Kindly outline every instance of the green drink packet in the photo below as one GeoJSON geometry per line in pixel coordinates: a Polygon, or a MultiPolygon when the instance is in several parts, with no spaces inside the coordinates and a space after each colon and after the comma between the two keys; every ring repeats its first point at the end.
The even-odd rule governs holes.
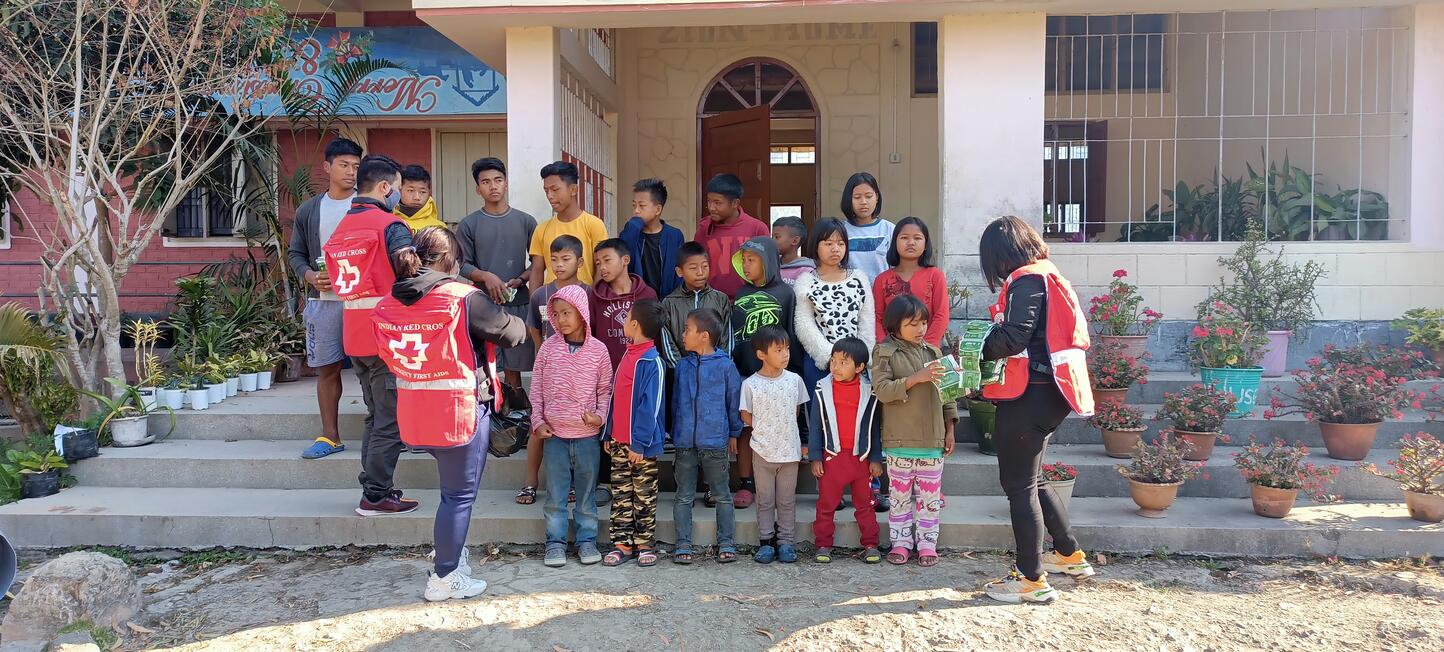
{"type": "Polygon", "coordinates": [[[985,385],[1002,383],[1005,360],[982,361],[982,348],[987,336],[995,326],[993,322],[982,320],[969,320],[964,322],[956,356],[945,356],[940,360],[945,371],[943,379],[939,383],[939,391],[944,401],[954,401],[978,391],[985,385]]]}

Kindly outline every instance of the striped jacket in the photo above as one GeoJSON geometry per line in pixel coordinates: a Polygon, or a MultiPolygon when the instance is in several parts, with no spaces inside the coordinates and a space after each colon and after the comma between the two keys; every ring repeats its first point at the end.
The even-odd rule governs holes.
{"type": "MultiPolygon", "coordinates": [[[[586,288],[578,285],[570,285],[560,289],[551,297],[548,308],[558,302],[565,302],[577,310],[582,318],[584,342],[574,353],[560,332],[556,332],[543,343],[537,352],[532,374],[530,397],[532,405],[531,425],[534,431],[544,424],[550,427],[556,436],[565,439],[577,439],[599,435],[600,427],[589,426],[582,421],[583,412],[591,410],[606,420],[612,393],[612,377],[609,354],[603,342],[589,334],[590,311],[586,288]]],[[[555,331],[556,311],[549,309],[547,313],[555,331]]]]}
{"type": "MultiPolygon", "coordinates": [[[[829,374],[817,382],[815,398],[808,405],[808,445],[809,461],[821,461],[840,454],[841,448],[839,440],[832,378],[829,374]]],[[[876,462],[883,462],[881,407],[868,382],[859,380],[859,402],[851,450],[860,459],[876,462]]]]}

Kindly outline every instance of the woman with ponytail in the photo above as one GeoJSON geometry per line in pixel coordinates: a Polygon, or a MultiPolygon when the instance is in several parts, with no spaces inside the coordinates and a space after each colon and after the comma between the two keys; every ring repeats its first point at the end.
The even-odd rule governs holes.
{"type": "Polygon", "coordinates": [[[411,448],[429,452],[437,461],[441,499],[434,524],[435,560],[424,595],[428,601],[473,597],[485,591],[486,582],[472,577],[464,548],[474,500],[487,455],[491,409],[499,395],[495,365],[495,350],[518,345],[526,336],[525,323],[496,306],[472,285],[458,279],[460,249],[454,235],[447,228],[427,227],[416,233],[412,245],[391,252],[391,262],[397,276],[390,295],[381,300],[372,315],[379,354],[397,378],[397,415],[402,440],[411,448]]]}

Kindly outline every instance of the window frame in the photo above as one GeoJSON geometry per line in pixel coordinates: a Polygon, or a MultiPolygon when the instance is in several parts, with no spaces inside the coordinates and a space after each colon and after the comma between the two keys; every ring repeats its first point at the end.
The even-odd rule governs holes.
{"type": "MultiPolygon", "coordinates": [[[[250,244],[243,231],[252,223],[255,217],[249,210],[242,210],[233,216],[231,234],[217,235],[211,234],[211,196],[212,190],[203,186],[196,186],[190,193],[200,193],[202,235],[198,236],[183,236],[178,234],[178,216],[179,206],[172,210],[163,229],[162,246],[170,248],[203,247],[246,247],[250,244]]],[[[232,150],[230,157],[231,179],[231,187],[244,190],[252,181],[248,167],[238,151],[232,150]]]]}

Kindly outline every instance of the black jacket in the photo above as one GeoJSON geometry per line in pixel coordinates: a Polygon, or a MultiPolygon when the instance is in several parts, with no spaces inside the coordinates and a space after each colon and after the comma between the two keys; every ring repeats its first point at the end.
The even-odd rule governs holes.
{"type": "Polygon", "coordinates": [[[1007,308],[1004,318],[989,334],[984,343],[982,354],[983,360],[993,360],[1010,357],[1027,349],[1030,361],[1030,380],[1051,381],[1051,374],[1040,369],[1052,369],[1046,338],[1046,288],[1044,278],[1038,275],[1028,275],[1019,278],[1010,284],[1008,289],[1007,308]]]}

